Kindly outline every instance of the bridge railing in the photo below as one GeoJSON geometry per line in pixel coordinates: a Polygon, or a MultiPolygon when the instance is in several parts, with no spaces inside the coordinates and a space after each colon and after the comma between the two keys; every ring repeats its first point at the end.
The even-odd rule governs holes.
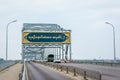
{"type": "Polygon", "coordinates": [[[1,71],[11,66],[12,65],[16,64],[18,61],[10,60],[6,60],[8,61],[0,61],[0,71],[1,71]]]}
{"type": "Polygon", "coordinates": [[[22,64],[22,68],[20,73],[19,74],[19,80],[25,80],[25,66],[26,65],[22,64]]]}
{"type": "Polygon", "coordinates": [[[101,75],[102,74],[96,71],[89,70],[80,68],[75,68],[77,67],[63,65],[51,63],[42,62],[38,62],[42,64],[50,67],[57,70],[64,71],[67,73],[65,74],[72,73],[74,77],[75,76],[83,76],[83,78],[84,80],[88,80],[88,78],[92,78],[94,80],[102,80],[101,75]]]}
{"type": "Polygon", "coordinates": [[[111,60],[74,60],[71,62],[76,63],[87,64],[91,64],[100,65],[109,66],[120,67],[120,60],[115,60],[117,61],[111,60]]]}

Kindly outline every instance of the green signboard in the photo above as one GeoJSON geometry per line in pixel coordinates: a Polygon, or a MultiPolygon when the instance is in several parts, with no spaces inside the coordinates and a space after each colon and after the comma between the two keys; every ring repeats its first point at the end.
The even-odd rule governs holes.
{"type": "Polygon", "coordinates": [[[48,32],[44,33],[46,32],[23,32],[23,43],[70,43],[70,33],[68,32],[61,33],[59,32],[53,32],[55,33],[51,32],[52,33],[48,32]]]}

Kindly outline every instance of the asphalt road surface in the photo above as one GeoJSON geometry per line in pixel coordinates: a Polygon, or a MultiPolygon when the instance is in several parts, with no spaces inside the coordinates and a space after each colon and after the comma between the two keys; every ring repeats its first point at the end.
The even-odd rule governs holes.
{"type": "Polygon", "coordinates": [[[45,67],[44,67],[37,63],[31,62],[27,62],[26,65],[27,65],[28,75],[29,80],[72,80],[72,79],[65,76],[57,72],[51,70],[45,67]]]}
{"type": "Polygon", "coordinates": [[[69,63],[61,63],[61,65],[64,65],[77,67],[90,70],[99,71],[102,75],[102,80],[120,80],[120,68],[116,67],[102,66],[95,65],[83,64],[69,63]]]}

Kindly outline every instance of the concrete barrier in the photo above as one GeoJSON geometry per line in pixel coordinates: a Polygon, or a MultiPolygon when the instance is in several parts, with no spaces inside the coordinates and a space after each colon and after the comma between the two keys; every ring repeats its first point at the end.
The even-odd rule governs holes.
{"type": "Polygon", "coordinates": [[[1,71],[17,63],[19,61],[8,60],[6,61],[0,61],[0,71],[1,71]]]}

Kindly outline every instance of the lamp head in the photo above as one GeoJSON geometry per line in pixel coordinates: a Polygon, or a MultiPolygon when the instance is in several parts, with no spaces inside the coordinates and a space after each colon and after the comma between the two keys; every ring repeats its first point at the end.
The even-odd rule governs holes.
{"type": "Polygon", "coordinates": [[[105,22],[107,24],[111,24],[109,22],[105,22]]]}
{"type": "Polygon", "coordinates": [[[17,20],[13,20],[15,21],[11,21],[13,22],[17,22],[17,20]]]}

